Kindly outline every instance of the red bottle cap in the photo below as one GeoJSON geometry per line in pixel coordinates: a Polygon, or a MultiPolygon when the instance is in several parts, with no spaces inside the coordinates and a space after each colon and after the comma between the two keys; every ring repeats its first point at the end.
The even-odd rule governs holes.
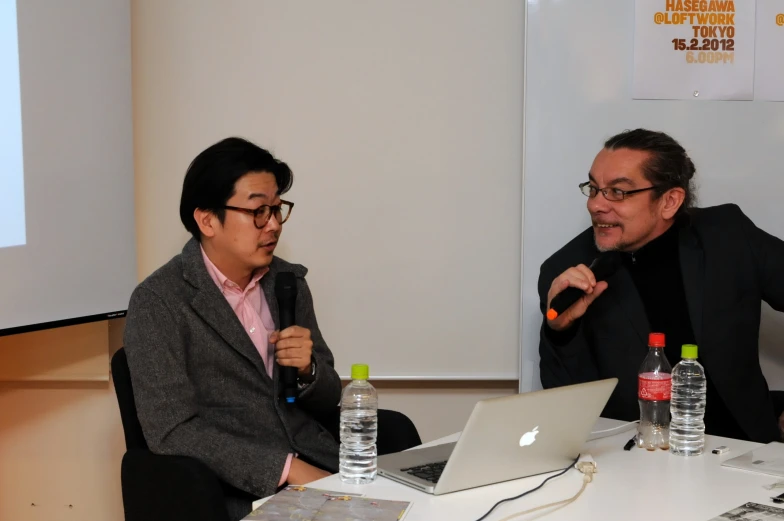
{"type": "Polygon", "coordinates": [[[665,335],[662,333],[649,333],[649,339],[648,343],[649,347],[665,347],[665,335]]]}

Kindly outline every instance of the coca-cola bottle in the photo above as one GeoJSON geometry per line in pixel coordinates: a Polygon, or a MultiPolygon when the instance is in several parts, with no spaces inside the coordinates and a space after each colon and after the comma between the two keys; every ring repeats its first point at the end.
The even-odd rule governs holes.
{"type": "Polygon", "coordinates": [[[670,406],[672,379],[672,368],[664,353],[665,341],[665,335],[661,333],[649,333],[649,352],[641,364],[638,374],[638,398],[640,410],[640,422],[638,426],[637,446],[651,451],[658,449],[668,450],[669,446],[670,406]]]}

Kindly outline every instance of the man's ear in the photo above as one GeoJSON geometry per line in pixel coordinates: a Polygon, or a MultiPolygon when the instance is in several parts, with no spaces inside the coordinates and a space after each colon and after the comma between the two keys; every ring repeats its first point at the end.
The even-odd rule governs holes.
{"type": "Polygon", "coordinates": [[[193,216],[199,228],[202,235],[206,237],[213,237],[216,233],[216,228],[220,226],[220,222],[215,214],[211,211],[198,208],[194,210],[193,216]]]}
{"type": "Polygon", "coordinates": [[[672,219],[677,213],[684,201],[685,197],[685,189],[678,187],[668,190],[661,198],[661,211],[662,217],[666,220],[672,219]]]}

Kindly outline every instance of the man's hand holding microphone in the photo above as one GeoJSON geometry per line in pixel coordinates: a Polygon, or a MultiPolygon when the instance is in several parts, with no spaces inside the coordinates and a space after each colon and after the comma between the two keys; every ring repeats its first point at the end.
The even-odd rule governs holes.
{"type": "Polygon", "coordinates": [[[554,279],[548,293],[548,310],[546,314],[548,326],[555,331],[563,331],[569,328],[581,317],[585,314],[588,308],[608,287],[607,279],[617,271],[622,263],[618,252],[606,252],[597,257],[589,267],[583,264],[568,269],[554,279]]]}

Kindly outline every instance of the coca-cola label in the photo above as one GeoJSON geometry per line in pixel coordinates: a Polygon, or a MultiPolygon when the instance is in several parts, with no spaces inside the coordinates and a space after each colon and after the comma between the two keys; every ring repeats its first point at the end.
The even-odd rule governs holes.
{"type": "Polygon", "coordinates": [[[653,401],[666,401],[671,399],[671,375],[666,373],[644,373],[639,375],[638,380],[638,398],[642,400],[653,401]]]}

